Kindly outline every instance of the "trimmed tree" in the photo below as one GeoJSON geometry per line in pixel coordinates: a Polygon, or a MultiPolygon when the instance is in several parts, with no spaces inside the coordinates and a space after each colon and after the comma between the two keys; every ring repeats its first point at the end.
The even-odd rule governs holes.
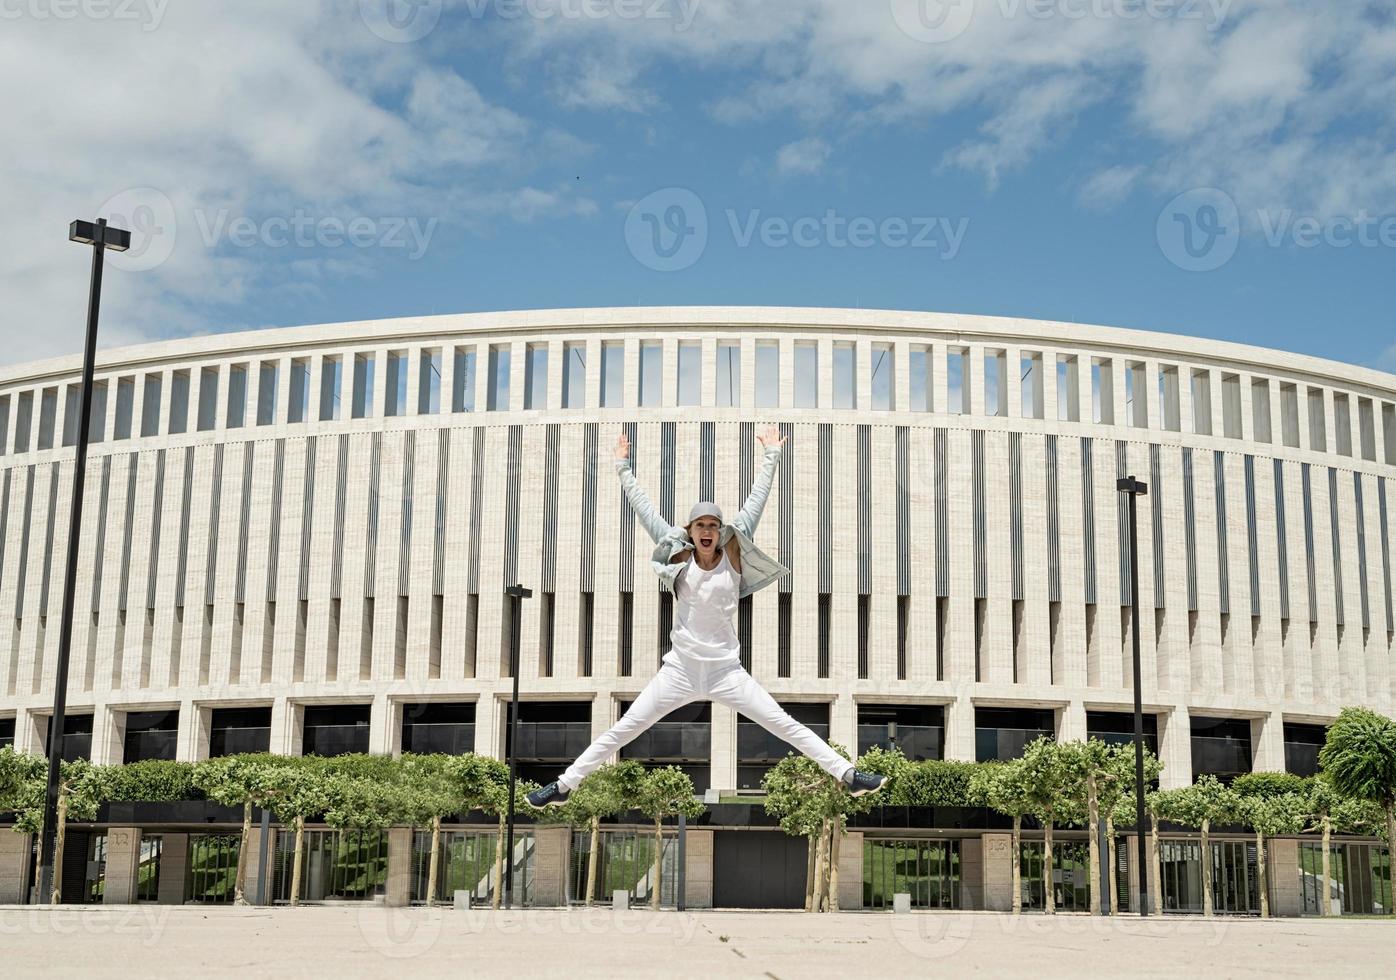
{"type": "Polygon", "coordinates": [[[1324,774],[1341,795],[1379,806],[1384,813],[1387,839],[1396,851],[1396,721],[1365,708],[1350,707],[1344,709],[1328,730],[1325,744],[1320,752],[1319,763],[1324,774]]]}
{"type": "Polygon", "coordinates": [[[654,821],[654,851],[651,894],[651,909],[660,909],[663,840],[662,835],[662,822],[664,818],[682,816],[695,818],[703,813],[705,808],[702,802],[695,798],[692,780],[685,772],[673,765],[649,770],[636,787],[635,808],[654,821]]]}
{"type": "Polygon", "coordinates": [[[1383,823],[1381,810],[1377,805],[1342,795],[1325,774],[1310,781],[1309,790],[1303,797],[1305,832],[1319,832],[1321,841],[1320,852],[1321,895],[1318,914],[1324,918],[1330,914],[1332,873],[1331,864],[1331,841],[1333,832],[1370,833],[1383,823]]]}
{"type": "Polygon", "coordinates": [[[426,903],[429,908],[435,905],[439,876],[442,820],[446,816],[460,811],[463,804],[462,795],[451,777],[446,757],[435,755],[404,755],[399,762],[399,772],[393,787],[395,794],[396,819],[415,827],[426,825],[432,829],[426,888],[426,903]]]}
{"type": "MultiPolygon", "coordinates": [[[[572,826],[586,826],[589,833],[588,867],[584,893],[585,904],[590,907],[594,902],[600,861],[601,819],[623,812],[630,808],[639,795],[641,785],[646,775],[642,765],[632,760],[624,760],[616,763],[604,765],[590,775],[571,793],[567,802],[560,808],[562,820],[572,826]]],[[[540,820],[549,820],[554,809],[534,810],[540,820]]]]}
{"type": "Polygon", "coordinates": [[[1296,794],[1238,796],[1240,817],[1250,826],[1255,834],[1261,918],[1270,918],[1268,890],[1269,881],[1266,842],[1268,838],[1283,834],[1296,834],[1303,831],[1307,800],[1296,794]]]}
{"type": "MultiPolygon", "coordinates": [[[[60,763],[56,817],[56,827],[50,902],[55,905],[61,903],[62,868],[66,838],[66,826],[69,820],[92,821],[103,799],[103,782],[107,767],[98,767],[85,760],[79,759],[60,763]]],[[[42,835],[47,787],[47,760],[39,759],[39,766],[26,778],[25,774],[31,772],[22,762],[15,766],[15,775],[25,781],[15,789],[16,815],[15,831],[42,835]]],[[[37,889],[39,866],[35,864],[35,885],[37,889]]]]}
{"type": "Polygon", "coordinates": [[[303,870],[305,821],[310,817],[325,814],[335,801],[336,793],[344,793],[343,784],[336,781],[350,778],[345,776],[334,777],[324,763],[313,757],[300,765],[290,766],[285,765],[268,767],[266,780],[271,790],[268,805],[282,823],[294,827],[295,835],[290,900],[292,907],[299,905],[303,870]]]}
{"type": "MultiPolygon", "coordinates": [[[[509,766],[500,760],[478,755],[453,757],[452,774],[463,800],[462,810],[479,810],[497,819],[492,907],[497,909],[501,907],[505,874],[505,854],[509,800],[509,766]]],[[[515,788],[515,813],[530,811],[524,797],[538,786],[528,780],[518,779],[515,788]]]]}
{"type": "Polygon", "coordinates": [[[970,785],[970,795],[972,799],[1012,819],[1011,910],[1014,914],[1020,914],[1022,905],[1021,870],[1022,817],[1033,812],[1032,804],[1021,759],[1008,762],[986,764],[974,772],[970,785]]]}
{"type": "MultiPolygon", "coordinates": [[[[1117,824],[1132,825],[1137,822],[1135,794],[1135,771],[1134,748],[1131,743],[1111,746],[1107,764],[1115,775],[1100,782],[1100,808],[1105,820],[1107,845],[1113,855],[1118,847],[1117,824]]],[[[1146,788],[1160,777],[1163,767],[1161,761],[1145,747],[1143,759],[1146,788]]],[[[1111,914],[1115,914],[1120,908],[1117,876],[1112,873],[1106,875],[1109,890],[1111,914]]],[[[1136,827],[1136,832],[1141,835],[1145,833],[1144,826],[1136,827]]],[[[1156,877],[1154,892],[1160,887],[1156,877]]]]}
{"type": "Polygon", "coordinates": [[[782,829],[789,835],[806,837],[808,841],[806,886],[806,911],[817,912],[837,910],[837,866],[839,846],[847,814],[871,805],[867,798],[851,798],[845,787],[807,757],[789,754],[768,771],[763,781],[766,797],[765,807],[767,814],[777,818],[782,829]]]}
{"type": "Polygon", "coordinates": [[[1210,774],[1203,774],[1193,785],[1169,791],[1168,812],[1165,818],[1200,831],[1203,896],[1204,916],[1214,916],[1214,890],[1211,855],[1211,829],[1214,824],[1236,822],[1241,816],[1240,797],[1210,774]]]}
{"type": "Polygon", "coordinates": [[[267,754],[245,754],[209,759],[196,764],[192,776],[193,785],[204,793],[208,799],[225,806],[242,807],[243,815],[234,888],[234,905],[248,905],[243,888],[248,856],[253,807],[268,808],[281,785],[272,777],[276,771],[300,763],[297,759],[267,754]]]}
{"type": "Polygon", "coordinates": [[[1055,914],[1053,860],[1053,827],[1058,821],[1079,819],[1080,804],[1075,793],[1075,780],[1069,754],[1057,742],[1045,737],[1040,737],[1027,745],[1020,761],[1022,784],[1030,812],[1041,821],[1044,832],[1044,892],[1045,912],[1055,914]]]}

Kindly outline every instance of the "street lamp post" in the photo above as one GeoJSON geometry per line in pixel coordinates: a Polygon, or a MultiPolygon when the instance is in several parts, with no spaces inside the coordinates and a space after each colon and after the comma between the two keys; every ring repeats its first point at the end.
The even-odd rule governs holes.
{"type": "Polygon", "coordinates": [[[59,780],[62,757],[74,603],[89,430],[100,300],[105,250],[124,252],[130,248],[130,231],[108,226],[105,218],[92,222],[77,220],[70,224],[70,241],[91,246],[93,250],[73,487],[69,527],[63,603],[53,709],[49,724],[47,782],[41,839],[38,904],[51,894],[55,878],[53,866],[55,846],[59,780]]]}
{"type": "Polygon", "coordinates": [[[1134,713],[1136,823],[1140,916],[1148,916],[1148,867],[1145,838],[1145,800],[1143,755],[1144,749],[1142,702],[1142,679],[1140,645],[1140,627],[1137,530],[1137,498],[1147,494],[1147,485],[1131,475],[1117,481],[1117,490],[1128,497],[1131,600],[1132,614],[1132,654],[1134,713]]]}
{"type": "Polygon", "coordinates": [[[505,594],[511,598],[511,635],[510,660],[512,680],[512,690],[509,719],[509,765],[510,769],[507,820],[506,860],[503,907],[512,908],[513,858],[515,815],[515,792],[517,777],[518,714],[520,661],[520,641],[522,600],[532,597],[532,590],[518,584],[505,588],[505,594]]]}

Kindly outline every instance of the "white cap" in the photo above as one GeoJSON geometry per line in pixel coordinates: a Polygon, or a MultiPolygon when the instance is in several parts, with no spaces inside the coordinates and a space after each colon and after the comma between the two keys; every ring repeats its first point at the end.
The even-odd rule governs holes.
{"type": "Polygon", "coordinates": [[[706,516],[713,517],[723,524],[723,518],[721,510],[715,503],[709,502],[699,502],[692,507],[686,524],[691,524],[700,517],[706,516]]]}

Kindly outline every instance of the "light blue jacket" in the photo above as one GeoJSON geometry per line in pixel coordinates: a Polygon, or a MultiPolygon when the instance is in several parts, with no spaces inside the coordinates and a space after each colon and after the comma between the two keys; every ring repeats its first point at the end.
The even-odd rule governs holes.
{"type": "MultiPolygon", "coordinates": [[[[781,451],[777,446],[765,448],[762,467],[755,479],[747,499],[736,518],[722,528],[719,547],[725,547],[734,534],[739,542],[742,568],[740,597],[745,597],[767,586],[790,570],[760,550],[752,540],[769,493],[781,451]]],[[[673,593],[677,579],[686,562],[669,562],[676,554],[694,547],[684,526],[667,524],[637,482],[627,459],[616,459],[616,469],[624,492],[641,525],[656,543],[652,556],[652,565],[664,589],[673,593]]]]}

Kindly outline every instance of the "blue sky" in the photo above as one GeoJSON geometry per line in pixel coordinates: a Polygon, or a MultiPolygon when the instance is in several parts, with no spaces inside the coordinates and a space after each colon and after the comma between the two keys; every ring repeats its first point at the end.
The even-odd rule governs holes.
{"type": "Polygon", "coordinates": [[[0,108],[4,129],[24,151],[0,156],[0,201],[12,227],[0,244],[7,363],[79,349],[86,255],[62,240],[69,219],[101,213],[135,226],[138,246],[108,276],[102,337],[111,344],[253,327],[526,307],[736,304],[896,308],[1023,316],[1166,330],[1295,350],[1392,370],[1396,357],[1390,310],[1396,243],[1396,32],[1391,1],[1321,5],[1271,0],[961,0],[459,0],[318,0],[294,6],[254,0],[232,5],[139,0],[125,12],[59,17],[44,0],[9,7],[0,37],[0,81],[31,96],[0,108]],[[64,67],[100,52],[119,67],[94,91],[64,67]]]}

